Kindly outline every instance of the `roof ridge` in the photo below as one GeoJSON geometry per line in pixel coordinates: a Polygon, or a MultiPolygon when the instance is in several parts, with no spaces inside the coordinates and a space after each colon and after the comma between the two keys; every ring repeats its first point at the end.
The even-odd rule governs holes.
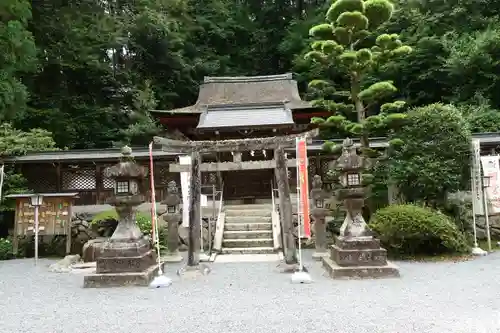
{"type": "Polygon", "coordinates": [[[293,80],[293,73],[286,73],[284,74],[273,75],[255,76],[250,76],[220,77],[216,77],[204,76],[204,83],[239,83],[262,82],[274,81],[293,80]]]}

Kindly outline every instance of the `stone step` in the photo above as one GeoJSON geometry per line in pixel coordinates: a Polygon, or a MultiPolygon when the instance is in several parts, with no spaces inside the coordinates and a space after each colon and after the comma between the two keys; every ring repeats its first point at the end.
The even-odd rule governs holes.
{"type": "Polygon", "coordinates": [[[224,231],[223,235],[223,239],[229,241],[227,240],[238,239],[257,239],[262,238],[260,239],[272,238],[273,236],[272,230],[253,230],[249,231],[245,230],[243,231],[224,231]]]}
{"type": "Polygon", "coordinates": [[[228,248],[241,248],[262,247],[273,247],[273,239],[271,238],[257,238],[255,239],[223,239],[223,247],[228,248]]]}
{"type": "Polygon", "coordinates": [[[225,206],[226,210],[251,210],[261,210],[259,209],[271,210],[272,208],[272,204],[244,204],[240,205],[227,205],[225,206]]]}
{"type": "Polygon", "coordinates": [[[229,209],[228,211],[227,207],[225,211],[226,216],[263,216],[270,217],[271,215],[271,210],[265,209],[256,209],[258,210],[252,209],[229,209]]]}
{"type": "Polygon", "coordinates": [[[225,219],[225,223],[268,223],[272,222],[272,220],[271,216],[228,216],[226,215],[225,219]]]}
{"type": "Polygon", "coordinates": [[[241,231],[260,230],[272,230],[272,223],[227,223],[227,220],[224,225],[225,232],[226,231],[241,231]]]}
{"type": "Polygon", "coordinates": [[[221,254],[266,254],[275,253],[275,251],[273,247],[253,247],[251,248],[222,248],[221,254]]]}

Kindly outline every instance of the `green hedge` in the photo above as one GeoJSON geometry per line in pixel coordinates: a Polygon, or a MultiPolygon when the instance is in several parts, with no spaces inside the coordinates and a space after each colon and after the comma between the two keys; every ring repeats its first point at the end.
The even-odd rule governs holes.
{"type": "Polygon", "coordinates": [[[446,215],[425,207],[408,204],[402,205],[394,205],[378,210],[372,217],[370,223],[372,230],[379,234],[381,241],[388,251],[394,254],[405,255],[433,255],[447,253],[463,253],[468,252],[469,248],[467,241],[463,233],[458,229],[456,224],[446,215]]]}

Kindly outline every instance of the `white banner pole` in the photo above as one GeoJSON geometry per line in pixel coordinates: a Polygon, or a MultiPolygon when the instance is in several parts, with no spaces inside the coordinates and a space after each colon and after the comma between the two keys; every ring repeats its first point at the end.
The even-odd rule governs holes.
{"type": "Polygon", "coordinates": [[[483,208],[482,210],[483,199],[481,181],[481,172],[480,149],[480,143],[479,139],[472,139],[471,146],[472,150],[471,159],[471,188],[473,211],[473,224],[474,246],[472,249],[472,255],[485,255],[488,253],[480,248],[477,241],[477,222],[476,215],[482,215],[483,208]]]}

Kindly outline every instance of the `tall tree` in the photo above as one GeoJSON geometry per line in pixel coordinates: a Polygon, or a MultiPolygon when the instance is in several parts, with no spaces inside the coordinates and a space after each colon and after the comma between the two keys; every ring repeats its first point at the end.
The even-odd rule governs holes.
{"type": "Polygon", "coordinates": [[[383,64],[396,57],[402,56],[411,52],[411,48],[403,44],[397,34],[380,33],[377,29],[391,18],[394,10],[392,3],[387,0],[336,0],[329,8],[326,15],[326,23],[316,25],[310,29],[310,35],[316,39],[311,46],[313,50],[306,54],[305,58],[319,63],[326,73],[330,72],[343,75],[347,84],[333,82],[329,77],[311,81],[309,86],[321,99],[315,102],[332,112],[332,117],[312,120],[326,127],[336,127],[348,134],[360,136],[362,145],[365,151],[369,148],[368,138],[371,133],[387,126],[388,122],[398,118],[393,115],[395,111],[399,111],[404,105],[403,100],[384,104],[380,107],[380,113],[376,114],[378,106],[398,90],[391,81],[384,81],[374,82],[370,75],[383,64]]]}
{"type": "Polygon", "coordinates": [[[29,94],[25,86],[19,78],[22,74],[36,69],[36,50],[32,34],[27,29],[28,22],[31,18],[31,8],[30,1],[26,0],[4,0],[0,2],[0,113],[0,121],[10,120],[15,116],[19,116],[19,112],[25,109],[27,99],[29,94]]]}

